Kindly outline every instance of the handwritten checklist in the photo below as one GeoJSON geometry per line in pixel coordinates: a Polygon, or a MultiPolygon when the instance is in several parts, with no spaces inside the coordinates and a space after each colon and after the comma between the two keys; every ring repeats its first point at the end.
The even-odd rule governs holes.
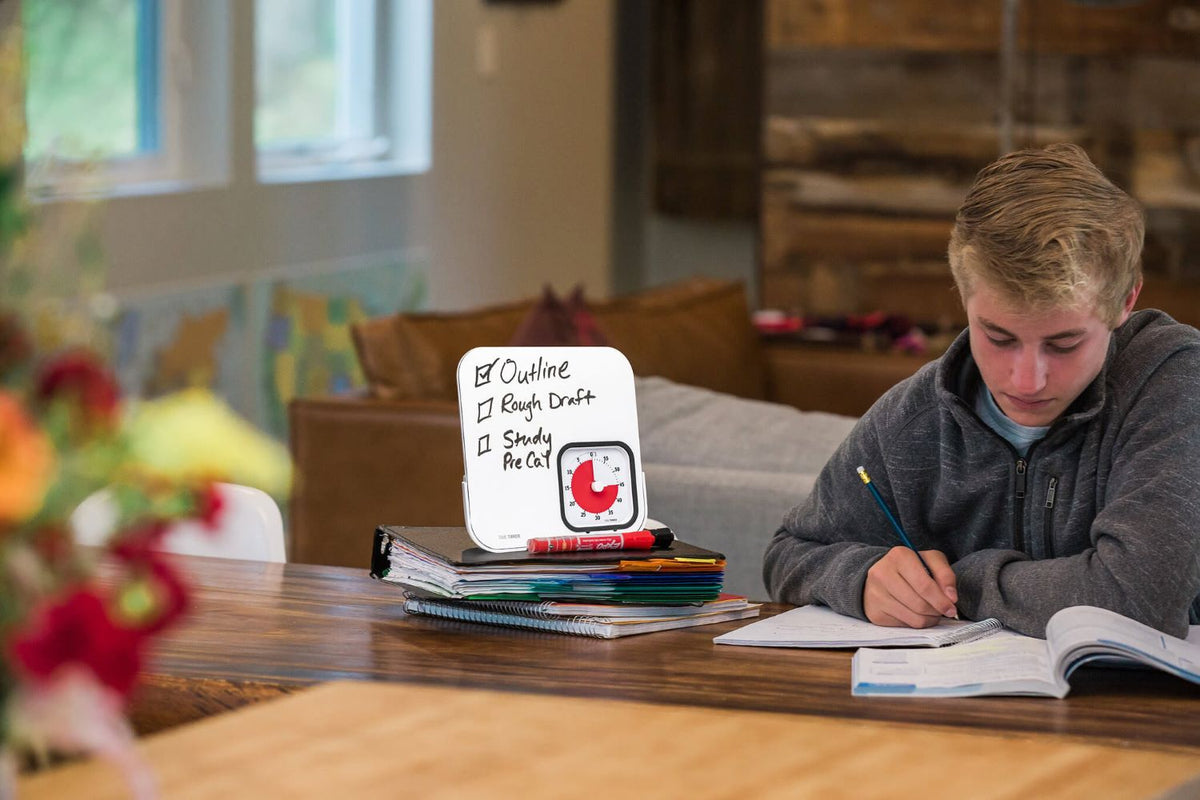
{"type": "Polygon", "coordinates": [[[634,382],[631,366],[619,351],[605,347],[572,347],[564,348],[477,348],[468,352],[460,362],[457,377],[464,452],[464,507],[469,532],[482,547],[496,551],[522,549],[527,538],[568,533],[561,517],[559,494],[564,490],[557,457],[564,447],[581,443],[618,441],[626,443],[640,466],[634,382]]]}

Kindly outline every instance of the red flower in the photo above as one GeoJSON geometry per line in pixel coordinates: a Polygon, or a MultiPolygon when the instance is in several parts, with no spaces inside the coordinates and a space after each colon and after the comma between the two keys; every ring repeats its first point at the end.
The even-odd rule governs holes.
{"type": "Polygon", "coordinates": [[[216,530],[220,523],[220,516],[226,505],[226,501],[215,483],[208,483],[201,491],[197,492],[195,502],[195,514],[199,522],[211,530],[216,530]]]}
{"type": "Polygon", "coordinates": [[[43,367],[35,381],[35,397],[45,405],[58,400],[73,402],[79,408],[85,422],[113,428],[118,418],[120,391],[111,375],[94,354],[81,350],[63,353],[43,367]]]}
{"type": "Polygon", "coordinates": [[[155,551],[168,529],[168,522],[158,519],[152,519],[123,530],[112,540],[111,549],[116,556],[126,563],[142,563],[154,557],[155,551]]]}
{"type": "Polygon", "coordinates": [[[123,534],[112,547],[112,552],[134,572],[134,578],[126,583],[120,597],[119,607],[123,619],[141,635],[148,636],[160,632],[185,613],[188,607],[188,589],[172,566],[168,556],[157,549],[162,537],[169,528],[164,521],[155,521],[123,534]]]}
{"type": "Polygon", "coordinates": [[[103,598],[91,591],[82,588],[58,603],[42,609],[34,618],[30,627],[15,636],[10,647],[15,661],[36,678],[49,679],[62,665],[75,664],[87,667],[101,683],[124,695],[132,689],[140,668],[142,659],[141,648],[143,637],[140,632],[116,624],[107,612],[103,598]]]}
{"type": "Polygon", "coordinates": [[[144,578],[146,585],[153,594],[154,606],[151,612],[138,621],[137,630],[143,636],[157,635],[186,613],[189,607],[189,596],[187,587],[172,564],[160,554],[155,554],[158,556],[146,562],[147,573],[144,578]]]}

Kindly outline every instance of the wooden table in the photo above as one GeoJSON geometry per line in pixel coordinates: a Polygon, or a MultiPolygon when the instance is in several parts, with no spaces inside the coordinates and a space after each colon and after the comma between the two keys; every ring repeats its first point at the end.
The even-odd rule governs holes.
{"type": "MultiPolygon", "coordinates": [[[[1186,784],[1200,769],[1200,753],[1117,747],[1046,735],[1018,736],[934,727],[862,722],[827,717],[357,681],[336,682],[167,731],[142,741],[164,797],[182,800],[236,800],[240,798],[417,797],[511,797],[515,798],[650,797],[688,798],[905,797],[945,798],[1150,797],[1186,784]]],[[[108,764],[85,762],[25,778],[18,789],[22,800],[81,797],[103,800],[127,797],[127,791],[108,764]]]]}
{"type": "MultiPolygon", "coordinates": [[[[712,644],[712,637],[744,623],[733,622],[606,640],[498,628],[404,615],[399,588],[370,579],[364,569],[194,558],[187,561],[197,590],[192,619],[163,640],[145,686],[135,699],[134,718],[139,731],[147,732],[320,682],[339,679],[363,679],[661,703],[1020,732],[1062,734],[1112,743],[1200,748],[1200,687],[1155,671],[1082,670],[1074,676],[1072,693],[1064,700],[1012,697],[923,700],[908,698],[855,698],[850,695],[850,651],[740,647],[712,644]]],[[[776,613],[784,607],[766,606],[765,613],[776,613]]]]}
{"type": "MultiPolygon", "coordinates": [[[[132,710],[139,732],[163,731],[142,741],[170,797],[357,796],[369,776],[409,795],[544,796],[629,794],[635,796],[967,796],[1024,797],[1153,796],[1200,773],[1200,687],[1153,671],[1093,670],[1077,673],[1072,694],[1064,700],[1010,697],[955,699],[854,698],[850,694],[850,652],[717,646],[711,638],[742,623],[726,623],[611,640],[597,640],[405,616],[399,588],[369,579],[365,570],[189,558],[196,599],[191,620],[164,640],[132,710]]],[[[21,797],[105,795],[108,766],[86,762],[22,779],[21,797]]]]}

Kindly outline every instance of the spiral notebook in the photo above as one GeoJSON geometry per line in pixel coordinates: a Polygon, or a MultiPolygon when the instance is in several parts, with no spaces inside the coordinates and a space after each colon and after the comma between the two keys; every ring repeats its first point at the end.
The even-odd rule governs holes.
{"type": "Polygon", "coordinates": [[[743,597],[738,604],[728,595],[721,600],[713,601],[714,610],[706,610],[702,607],[685,606],[667,616],[653,617],[609,617],[586,615],[558,616],[546,613],[538,602],[448,600],[411,596],[406,599],[403,606],[406,613],[426,615],[467,622],[608,639],[630,635],[744,619],[758,615],[761,604],[749,603],[743,597]]]}
{"type": "Polygon", "coordinates": [[[980,639],[1002,629],[1001,623],[994,619],[970,622],[944,618],[937,626],[921,629],[882,627],[863,620],[842,615],[824,606],[806,605],[778,614],[716,637],[713,641],[719,644],[778,647],[813,648],[902,647],[940,647],[980,639]]]}

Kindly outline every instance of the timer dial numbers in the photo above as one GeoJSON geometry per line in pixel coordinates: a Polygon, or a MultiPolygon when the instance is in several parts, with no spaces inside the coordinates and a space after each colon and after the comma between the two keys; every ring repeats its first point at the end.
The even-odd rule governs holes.
{"type": "Polygon", "coordinates": [[[629,525],[637,518],[638,503],[632,453],[624,443],[618,442],[569,444],[559,454],[559,474],[563,520],[569,528],[576,531],[616,529],[629,525]]]}
{"type": "Polygon", "coordinates": [[[591,459],[577,464],[571,477],[570,492],[572,498],[583,511],[596,514],[607,512],[614,504],[617,498],[619,485],[616,476],[607,464],[591,459]]]}

